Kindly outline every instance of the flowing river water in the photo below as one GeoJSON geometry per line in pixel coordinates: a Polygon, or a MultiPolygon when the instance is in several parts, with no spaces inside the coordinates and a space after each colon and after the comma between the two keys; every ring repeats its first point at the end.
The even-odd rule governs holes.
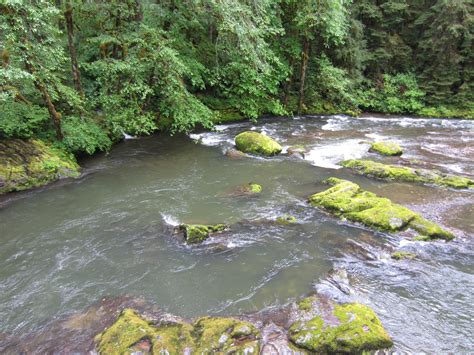
{"type": "MultiPolygon", "coordinates": [[[[396,163],[398,158],[380,158],[368,152],[368,142],[387,139],[397,141],[404,149],[403,159],[419,161],[431,168],[472,177],[474,173],[474,121],[380,117],[310,116],[291,119],[264,118],[255,124],[248,122],[217,126],[217,131],[170,137],[162,135],[127,140],[113,148],[111,152],[82,161],[83,176],[75,180],[66,180],[32,191],[4,196],[0,204],[0,350],[14,338],[38,332],[108,296],[126,296],[143,298],[169,312],[185,317],[240,314],[285,304],[317,289],[337,299],[362,302],[371,306],[379,316],[399,351],[436,353],[448,351],[456,353],[474,350],[472,338],[474,305],[474,191],[460,190],[411,184],[382,182],[355,175],[337,165],[342,159],[367,158],[396,163]],[[377,232],[344,222],[307,204],[307,196],[327,188],[321,181],[332,176],[353,180],[368,190],[411,208],[453,232],[457,238],[451,242],[415,242],[401,236],[377,232]],[[235,134],[248,129],[261,131],[275,138],[284,146],[305,145],[309,151],[304,158],[288,157],[230,159],[222,153],[232,147],[235,134]],[[184,223],[226,223],[232,225],[232,232],[222,240],[218,248],[207,246],[185,247],[170,233],[170,225],[184,223]],[[259,197],[234,197],[226,193],[236,186],[248,182],[260,183],[264,189],[259,197]],[[418,258],[411,261],[394,261],[389,255],[395,249],[417,252],[418,258]],[[285,226],[264,222],[286,214],[296,216],[298,223],[285,226]],[[348,277],[341,286],[327,276],[333,269],[346,270],[348,277]]],[[[59,341],[62,333],[57,328],[49,342],[59,341]]]]}

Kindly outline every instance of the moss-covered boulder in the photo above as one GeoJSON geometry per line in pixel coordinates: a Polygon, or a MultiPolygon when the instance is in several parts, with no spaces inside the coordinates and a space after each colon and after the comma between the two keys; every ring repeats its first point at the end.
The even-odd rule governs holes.
{"type": "Polygon", "coordinates": [[[221,353],[258,354],[260,333],[251,323],[232,318],[210,317],[200,318],[192,324],[182,321],[170,321],[166,322],[146,319],[131,309],[125,309],[113,325],[95,337],[96,347],[100,354],[126,354],[141,353],[164,354],[184,354],[189,353],[198,354],[221,353]]]}
{"type": "Polygon", "coordinates": [[[374,311],[367,306],[360,304],[331,304],[322,311],[317,309],[318,299],[315,295],[300,301],[298,310],[300,319],[293,323],[289,330],[289,339],[296,346],[307,350],[313,353],[323,354],[348,353],[355,354],[367,351],[390,348],[393,343],[374,311]]]}
{"type": "Polygon", "coordinates": [[[248,153],[259,155],[267,156],[271,156],[279,154],[282,150],[282,147],[276,141],[269,137],[260,133],[252,131],[249,131],[238,134],[235,138],[235,142],[237,149],[243,152],[248,153]]]}
{"type": "Polygon", "coordinates": [[[393,203],[389,199],[380,197],[373,193],[361,189],[360,186],[350,181],[334,178],[330,178],[326,182],[333,186],[325,191],[310,196],[309,201],[312,206],[324,208],[332,213],[350,221],[357,222],[383,231],[396,232],[409,228],[415,230],[421,236],[431,239],[441,239],[450,240],[455,237],[449,232],[443,229],[438,225],[425,219],[420,215],[403,206],[393,203]]]}
{"type": "Polygon", "coordinates": [[[377,162],[366,160],[348,160],[341,163],[342,166],[349,168],[358,174],[377,179],[389,181],[426,183],[440,186],[444,186],[457,189],[474,188],[474,180],[468,178],[445,174],[435,170],[417,169],[409,167],[393,165],[388,165],[377,162]]]}
{"type": "Polygon", "coordinates": [[[370,148],[369,151],[378,153],[382,155],[389,156],[400,156],[404,153],[402,149],[397,143],[388,141],[386,142],[378,142],[372,143],[370,148]]]}
{"type": "Polygon", "coordinates": [[[0,194],[13,191],[19,191],[47,184],[58,179],[66,177],[79,177],[79,166],[73,157],[63,152],[51,147],[39,140],[31,140],[9,139],[7,140],[0,140],[0,194]]]}
{"type": "Polygon", "coordinates": [[[416,254],[404,251],[396,251],[391,254],[391,258],[395,260],[403,260],[407,259],[412,260],[410,259],[415,259],[417,255],[416,254]]]}
{"type": "Polygon", "coordinates": [[[183,350],[194,345],[192,335],[191,337],[192,326],[186,323],[171,323],[158,326],[143,318],[131,309],[125,309],[121,314],[113,325],[96,336],[95,340],[100,354],[132,354],[138,351],[145,352],[152,352],[155,354],[172,354],[183,353],[183,350]]]}
{"type": "Polygon", "coordinates": [[[225,354],[235,353],[240,354],[259,354],[259,331],[250,323],[232,318],[210,317],[203,317],[194,322],[193,334],[196,340],[196,347],[194,353],[199,354],[226,353],[225,354]]]}
{"type": "Polygon", "coordinates": [[[229,227],[228,225],[224,224],[207,225],[193,224],[181,224],[178,229],[183,233],[185,240],[187,244],[194,244],[201,243],[208,238],[214,233],[218,233],[226,231],[229,227]]]}

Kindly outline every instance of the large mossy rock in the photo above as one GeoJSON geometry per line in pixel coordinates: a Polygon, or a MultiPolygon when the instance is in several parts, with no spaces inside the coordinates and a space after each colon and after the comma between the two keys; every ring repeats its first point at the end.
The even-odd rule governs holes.
{"type": "Polygon", "coordinates": [[[237,149],[243,152],[248,153],[266,156],[271,156],[279,154],[282,150],[282,147],[276,141],[269,137],[260,133],[251,131],[247,131],[239,134],[235,138],[235,142],[237,149]]]}
{"type": "Polygon", "coordinates": [[[113,325],[95,337],[96,347],[100,354],[126,354],[141,353],[164,354],[200,354],[223,353],[250,354],[258,354],[260,333],[251,323],[232,318],[212,317],[200,318],[191,324],[184,321],[155,322],[144,318],[131,309],[125,309],[113,325]]]}
{"type": "Polygon", "coordinates": [[[350,181],[334,178],[330,178],[325,182],[334,186],[324,191],[310,196],[309,201],[314,207],[321,207],[336,215],[351,221],[360,223],[383,231],[396,232],[409,228],[417,231],[424,240],[439,239],[451,240],[455,237],[449,232],[444,230],[438,225],[425,219],[420,215],[403,206],[396,204],[385,198],[379,197],[374,193],[362,190],[358,185],[350,181]]]}
{"type": "Polygon", "coordinates": [[[0,194],[13,191],[19,191],[43,185],[64,177],[75,177],[79,176],[79,167],[74,158],[61,151],[54,149],[43,142],[39,140],[31,140],[10,139],[6,140],[0,140],[0,194]]]}
{"type": "Polygon", "coordinates": [[[459,189],[474,188],[474,180],[464,177],[445,174],[435,170],[419,169],[408,167],[393,165],[389,165],[367,160],[348,160],[341,163],[342,166],[352,169],[358,174],[382,180],[404,182],[416,182],[436,185],[459,189]]]}
{"type": "Polygon", "coordinates": [[[378,153],[382,155],[389,156],[400,156],[404,153],[402,149],[397,143],[388,141],[386,142],[378,142],[372,143],[370,148],[369,151],[378,153]]]}
{"type": "Polygon", "coordinates": [[[185,240],[187,244],[196,244],[201,243],[205,240],[209,238],[211,234],[223,232],[229,228],[229,226],[225,224],[208,225],[194,224],[180,224],[179,229],[184,235],[185,240]]]}
{"type": "Polygon", "coordinates": [[[357,354],[362,352],[389,348],[393,346],[393,342],[373,310],[363,304],[332,304],[322,311],[317,309],[319,301],[316,295],[302,300],[299,304],[299,319],[289,329],[289,338],[296,346],[318,354],[337,354],[344,353],[357,354]]]}

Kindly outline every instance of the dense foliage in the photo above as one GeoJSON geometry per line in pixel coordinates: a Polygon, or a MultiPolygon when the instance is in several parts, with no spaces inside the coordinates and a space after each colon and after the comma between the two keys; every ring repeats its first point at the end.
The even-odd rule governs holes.
{"type": "Polygon", "coordinates": [[[72,152],[90,154],[108,148],[125,133],[135,135],[149,134],[159,129],[167,129],[173,132],[187,132],[197,126],[212,127],[214,122],[242,117],[253,119],[267,113],[278,115],[305,113],[374,111],[439,116],[472,117],[474,110],[474,58],[473,53],[474,5],[471,0],[179,0],[172,1],[116,0],[83,2],[75,0],[0,0],[0,137],[43,137],[72,152]]]}

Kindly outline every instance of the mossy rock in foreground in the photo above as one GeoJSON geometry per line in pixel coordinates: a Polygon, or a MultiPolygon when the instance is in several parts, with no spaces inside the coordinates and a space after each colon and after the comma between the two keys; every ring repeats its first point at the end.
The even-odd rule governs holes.
{"type": "Polygon", "coordinates": [[[247,131],[239,134],[235,138],[235,142],[237,149],[243,152],[248,153],[266,156],[271,156],[279,154],[282,150],[282,147],[273,139],[267,136],[260,133],[251,131],[247,131]]]}
{"type": "Polygon", "coordinates": [[[139,352],[157,354],[179,354],[190,353],[197,354],[220,353],[259,354],[259,331],[250,323],[232,318],[212,317],[201,318],[192,324],[182,321],[167,322],[163,324],[156,324],[150,320],[146,320],[131,309],[125,309],[113,325],[95,337],[96,347],[100,354],[130,354],[139,352]]]}
{"type": "Polygon", "coordinates": [[[38,140],[7,139],[9,140],[0,140],[0,194],[13,191],[19,191],[47,184],[64,177],[79,177],[79,166],[73,157],[63,152],[53,148],[38,140]]]}
{"type": "MultiPolygon", "coordinates": [[[[356,304],[333,305],[330,315],[326,310],[324,317],[317,315],[307,320],[307,315],[301,318],[305,320],[298,320],[290,327],[289,334],[290,341],[298,347],[320,354],[347,353],[356,354],[366,351],[383,349],[392,347],[393,343],[374,311],[365,305],[354,303],[356,304]]],[[[311,317],[312,315],[312,305],[315,300],[313,296],[299,302],[299,312],[306,313],[311,317]]]]}
{"type": "Polygon", "coordinates": [[[187,244],[194,244],[201,243],[209,237],[213,233],[219,233],[226,230],[230,227],[225,224],[206,225],[194,224],[182,224],[179,226],[179,230],[182,231],[187,244]]]}
{"type": "Polygon", "coordinates": [[[397,143],[388,141],[389,142],[378,142],[372,143],[370,148],[369,151],[378,153],[387,156],[400,156],[404,153],[402,149],[397,143]]]}
{"type": "Polygon", "coordinates": [[[382,180],[404,182],[416,182],[436,185],[459,189],[474,188],[474,180],[464,177],[445,174],[435,170],[419,169],[408,167],[393,165],[389,165],[367,160],[348,160],[341,163],[342,166],[352,169],[358,174],[382,180]]]}
{"type": "Polygon", "coordinates": [[[325,182],[334,186],[324,191],[310,196],[309,201],[314,207],[321,207],[336,215],[351,221],[360,223],[383,231],[396,232],[409,228],[414,230],[426,240],[437,239],[451,240],[455,237],[449,232],[443,229],[439,225],[427,220],[420,215],[403,206],[396,204],[385,198],[379,197],[374,193],[362,190],[358,185],[350,181],[334,178],[330,178],[325,182]]]}

